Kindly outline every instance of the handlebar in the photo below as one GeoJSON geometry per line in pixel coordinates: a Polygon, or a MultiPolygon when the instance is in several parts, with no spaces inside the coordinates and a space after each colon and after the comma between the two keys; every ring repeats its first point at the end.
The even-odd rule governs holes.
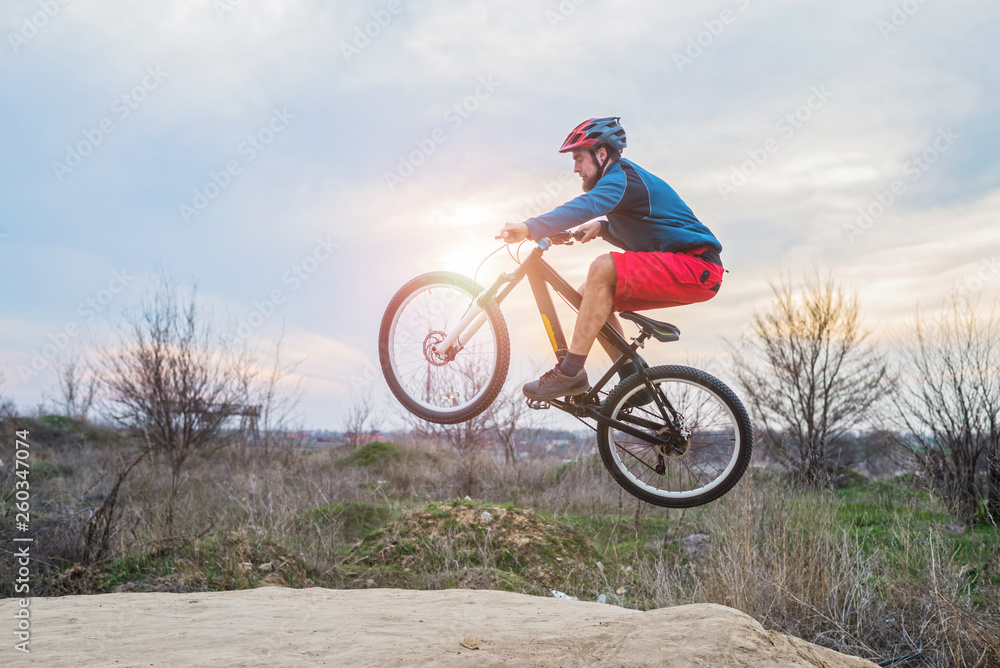
{"type": "MultiPolygon", "coordinates": [[[[574,240],[581,241],[584,236],[584,232],[580,231],[574,231],[572,232],[565,232],[552,235],[547,238],[551,245],[571,245],[574,240]]],[[[496,236],[495,239],[500,240],[507,240],[509,233],[507,232],[502,232],[501,235],[496,236]]]]}
{"type": "Polygon", "coordinates": [[[585,234],[581,231],[574,231],[572,232],[567,232],[561,233],[548,237],[550,241],[553,245],[571,245],[574,240],[581,241],[585,234]]]}

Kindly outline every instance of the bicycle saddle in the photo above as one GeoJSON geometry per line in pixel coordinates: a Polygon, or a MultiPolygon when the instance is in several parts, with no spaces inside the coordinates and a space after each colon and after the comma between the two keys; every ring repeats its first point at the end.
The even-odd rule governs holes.
{"type": "Polygon", "coordinates": [[[620,317],[634,322],[642,329],[647,332],[658,341],[663,342],[670,342],[679,340],[680,334],[680,330],[674,325],[656,320],[630,311],[623,311],[619,313],[620,317]]]}

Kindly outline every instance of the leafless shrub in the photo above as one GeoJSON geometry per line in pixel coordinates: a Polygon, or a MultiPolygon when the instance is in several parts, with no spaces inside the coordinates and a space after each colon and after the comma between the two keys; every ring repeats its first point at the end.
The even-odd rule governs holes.
{"type": "Polygon", "coordinates": [[[901,430],[897,440],[912,453],[935,492],[944,499],[952,516],[964,523],[983,521],[1000,522],[1000,297],[996,300],[987,315],[978,312],[978,302],[955,294],[936,320],[917,312],[908,335],[903,338],[901,376],[907,380],[894,397],[893,423],[901,430]]]}
{"type": "Polygon", "coordinates": [[[301,362],[284,363],[281,352],[283,341],[283,336],[274,341],[273,352],[264,360],[262,355],[247,355],[247,371],[240,375],[245,404],[232,416],[238,419],[233,446],[226,451],[230,457],[243,460],[256,457],[269,461],[280,458],[291,464],[291,458],[300,443],[291,434],[296,430],[299,417],[297,412],[303,391],[303,380],[294,374],[301,362]]]}
{"type": "Polygon", "coordinates": [[[87,521],[83,534],[83,561],[88,564],[99,563],[111,552],[112,542],[121,529],[120,522],[124,511],[119,499],[119,494],[123,484],[134,468],[152,451],[152,447],[147,447],[129,463],[123,466],[116,476],[114,483],[99,505],[91,514],[87,521]]]}
{"type": "Polygon", "coordinates": [[[732,358],[742,392],[755,416],[763,424],[762,441],[769,454],[803,480],[812,484],[825,481],[831,464],[836,461],[842,438],[846,432],[865,421],[878,401],[891,388],[886,362],[874,346],[866,343],[869,333],[861,327],[861,307],[856,294],[849,294],[830,277],[822,278],[817,271],[798,288],[788,276],[771,285],[774,297],[769,306],[755,315],[750,331],[731,346],[732,358]]]}
{"type": "Polygon", "coordinates": [[[518,445],[526,442],[531,442],[537,437],[539,420],[538,412],[529,408],[519,387],[513,386],[502,391],[486,414],[486,422],[495,444],[503,453],[505,466],[516,466],[518,445]]]}
{"type": "Polygon", "coordinates": [[[166,527],[172,527],[174,519],[173,510],[185,463],[194,453],[207,453],[224,445],[233,432],[224,432],[235,416],[248,410],[246,390],[252,367],[246,354],[234,347],[232,337],[213,332],[210,315],[198,308],[194,290],[187,296],[179,294],[176,286],[161,274],[139,308],[128,316],[118,345],[102,352],[101,359],[101,387],[109,417],[148,440],[156,454],[169,463],[171,477],[170,495],[167,502],[166,527]]]}
{"type": "Polygon", "coordinates": [[[377,429],[383,418],[371,385],[361,388],[357,388],[352,392],[344,423],[344,444],[348,447],[353,449],[370,439],[371,434],[377,429]]]}
{"type": "Polygon", "coordinates": [[[55,365],[60,396],[59,409],[63,415],[80,420],[86,420],[95,400],[98,384],[98,378],[89,365],[86,357],[80,356],[69,360],[58,360],[55,365]]]}

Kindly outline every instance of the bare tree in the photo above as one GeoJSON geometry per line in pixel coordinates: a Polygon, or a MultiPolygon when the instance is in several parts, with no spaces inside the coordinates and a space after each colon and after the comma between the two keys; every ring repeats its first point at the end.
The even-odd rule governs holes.
{"type": "Polygon", "coordinates": [[[515,463],[518,445],[527,441],[534,441],[538,432],[538,412],[529,408],[519,387],[514,386],[503,390],[486,413],[487,425],[497,445],[503,449],[505,464],[511,465],[515,463]]]}
{"type": "Polygon", "coordinates": [[[1000,298],[996,299],[987,315],[978,312],[978,301],[954,294],[938,320],[916,313],[909,336],[901,342],[903,354],[901,374],[906,380],[894,397],[895,419],[906,435],[899,439],[912,453],[934,489],[942,498],[955,518],[967,523],[984,520],[981,511],[986,500],[987,518],[994,523],[1000,522],[1000,298]]]}
{"type": "Polygon", "coordinates": [[[870,333],[862,328],[860,303],[856,294],[849,294],[829,276],[823,279],[815,268],[813,274],[803,279],[801,287],[794,286],[790,276],[771,284],[773,299],[767,307],[755,314],[750,331],[731,346],[731,353],[743,394],[756,417],[762,423],[761,438],[767,453],[807,483],[818,484],[827,480],[831,463],[836,461],[842,438],[848,431],[866,420],[877,401],[892,387],[886,362],[874,346],[865,342],[870,333]]]}
{"type": "MultiPolygon", "coordinates": [[[[0,393],[0,438],[5,442],[11,442],[15,428],[14,420],[17,416],[17,410],[13,401],[6,399],[0,393]]],[[[5,381],[5,372],[0,368],[0,387],[1,389],[5,381]]],[[[11,473],[14,470],[10,469],[11,473]]]]}
{"type": "Polygon", "coordinates": [[[209,452],[225,443],[227,435],[223,429],[248,406],[245,390],[250,369],[246,355],[237,349],[230,338],[214,335],[209,314],[198,309],[194,289],[187,297],[178,294],[177,287],[162,273],[139,308],[128,316],[118,345],[103,352],[101,359],[101,386],[109,415],[120,423],[145,435],[155,453],[170,464],[171,482],[166,521],[168,531],[172,529],[174,506],[184,465],[193,454],[209,452]]]}
{"type": "Polygon", "coordinates": [[[97,377],[89,367],[86,360],[76,356],[68,361],[59,360],[55,364],[59,389],[61,398],[60,405],[61,412],[68,417],[85,420],[88,415],[95,400],[97,385],[97,377]]]}
{"type": "Polygon", "coordinates": [[[281,349],[284,337],[283,333],[274,343],[274,349],[267,367],[262,366],[243,376],[245,386],[243,391],[248,405],[241,415],[241,432],[267,455],[278,449],[289,450],[293,441],[287,436],[293,424],[303,391],[302,381],[293,375],[301,362],[286,364],[282,361],[281,349]]]}
{"type": "Polygon", "coordinates": [[[344,437],[345,445],[351,448],[356,448],[375,431],[382,420],[382,416],[378,408],[371,386],[356,388],[352,393],[344,424],[344,437]]]}

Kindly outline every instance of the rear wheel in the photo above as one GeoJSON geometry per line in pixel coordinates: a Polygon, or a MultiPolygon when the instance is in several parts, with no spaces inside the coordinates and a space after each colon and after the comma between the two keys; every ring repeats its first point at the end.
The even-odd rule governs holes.
{"type": "Polygon", "coordinates": [[[724,495],[739,481],[748,466],[752,450],[752,427],[742,403],[724,383],[704,372],[683,366],[659,366],[648,370],[649,378],[658,395],[658,400],[635,407],[650,396],[640,374],[632,375],[613,389],[604,402],[604,415],[668,441],[663,445],[656,445],[606,425],[598,426],[598,446],[605,466],[618,483],[631,494],[647,502],[664,507],[682,508],[705,504],[724,495]]]}
{"type": "Polygon", "coordinates": [[[382,319],[379,336],[379,354],[382,370],[391,391],[411,413],[431,422],[449,424],[466,421],[481,413],[495,400],[505,381],[509,365],[510,347],[507,327],[497,304],[491,300],[484,310],[486,320],[461,350],[453,347],[444,356],[435,348],[461,320],[483,288],[469,278],[449,272],[433,272],[415,278],[402,287],[390,301],[382,319]]]}

